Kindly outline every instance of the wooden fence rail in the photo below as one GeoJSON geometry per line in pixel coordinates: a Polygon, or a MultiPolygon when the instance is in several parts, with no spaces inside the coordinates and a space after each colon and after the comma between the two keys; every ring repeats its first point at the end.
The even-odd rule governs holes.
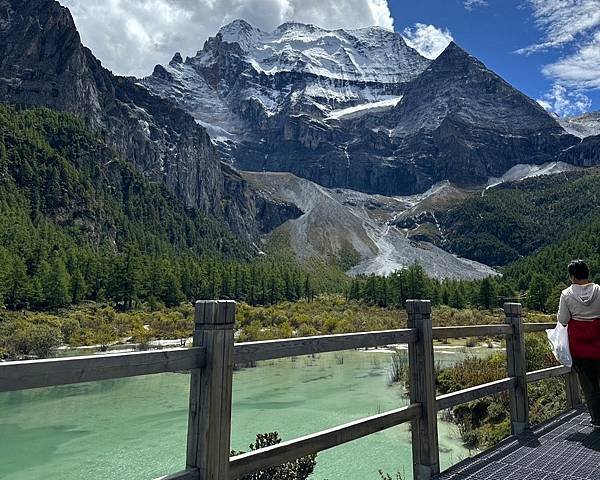
{"type": "Polygon", "coordinates": [[[527,384],[555,377],[565,377],[568,407],[572,408],[580,402],[577,378],[571,369],[561,366],[526,372],[524,333],[544,331],[555,324],[523,323],[521,304],[509,303],[504,305],[506,320],[504,324],[466,326],[432,327],[430,302],[426,300],[409,300],[406,305],[408,316],[408,328],[384,331],[309,337],[233,344],[235,301],[197,301],[195,309],[195,328],[192,348],[31,361],[0,363],[0,392],[11,391],[165,372],[191,371],[186,469],[162,478],[166,480],[233,480],[408,422],[412,423],[413,475],[416,480],[429,480],[440,471],[437,433],[437,415],[439,411],[504,391],[509,393],[512,433],[519,433],[529,427],[527,384]],[[242,364],[277,358],[397,344],[408,344],[410,405],[240,455],[230,457],[232,386],[234,363],[242,364]],[[433,346],[433,339],[505,336],[507,352],[507,378],[436,397],[433,346]]]}

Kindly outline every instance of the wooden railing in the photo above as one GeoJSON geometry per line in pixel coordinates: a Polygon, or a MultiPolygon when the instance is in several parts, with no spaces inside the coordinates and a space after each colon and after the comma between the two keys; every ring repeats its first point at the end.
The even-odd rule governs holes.
{"type": "Polygon", "coordinates": [[[186,466],[185,470],[163,478],[170,480],[231,480],[337,446],[403,423],[412,423],[413,476],[418,480],[428,480],[440,471],[437,431],[437,411],[508,390],[510,399],[511,431],[515,435],[529,428],[527,384],[558,376],[565,376],[568,408],[572,408],[580,403],[578,381],[570,368],[559,366],[526,373],[524,338],[525,332],[538,332],[555,325],[544,323],[523,323],[521,304],[511,303],[504,304],[505,324],[468,326],[432,327],[430,302],[425,300],[409,300],[406,305],[408,316],[408,329],[310,337],[234,344],[235,301],[197,301],[195,308],[195,328],[192,348],[45,360],[9,362],[0,365],[0,392],[176,371],[191,370],[186,466]],[[406,406],[230,458],[232,387],[234,364],[285,357],[369,347],[383,346],[393,344],[408,344],[410,404],[406,406]],[[436,397],[433,346],[433,339],[506,336],[507,378],[436,397]]]}

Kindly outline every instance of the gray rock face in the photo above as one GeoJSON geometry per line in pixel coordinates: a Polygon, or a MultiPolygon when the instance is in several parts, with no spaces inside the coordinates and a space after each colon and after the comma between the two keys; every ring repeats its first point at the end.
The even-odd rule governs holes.
{"type": "Polygon", "coordinates": [[[329,187],[344,187],[371,193],[394,195],[422,192],[438,181],[448,179],[459,185],[476,185],[518,164],[543,163],[554,160],[559,152],[579,141],[564,131],[557,121],[536,103],[515,89],[453,43],[434,61],[426,59],[407,46],[400,35],[376,28],[353,31],[327,31],[314,26],[295,23],[283,24],[272,32],[263,32],[241,20],[222,28],[195,56],[184,60],[177,56],[165,67],[157,66],[152,76],[140,81],[152,92],[173,100],[206,127],[225,157],[243,170],[290,172],[329,187]]]}
{"type": "Polygon", "coordinates": [[[41,105],[76,114],[93,130],[152,181],[163,181],[186,206],[196,208],[225,220],[236,233],[246,237],[254,237],[260,228],[250,213],[254,210],[253,198],[243,180],[225,175],[217,152],[204,128],[198,125],[191,116],[168,101],[154,95],[135,83],[135,79],[115,76],[103,67],[88,49],[83,46],[69,11],[54,0],[0,0],[0,101],[28,105],[41,105]]]}
{"type": "Polygon", "coordinates": [[[398,163],[408,169],[418,182],[434,183],[446,179],[462,187],[486,182],[487,178],[501,175],[516,164],[539,164],[552,161],[561,150],[577,142],[576,138],[566,134],[557,122],[540,106],[507,83],[455,44],[451,43],[423,74],[412,83],[398,107],[388,114],[387,125],[393,126],[390,137],[398,163]]]}
{"type": "Polygon", "coordinates": [[[356,140],[356,135],[339,127],[338,115],[352,117],[352,109],[367,105],[377,110],[389,108],[397,103],[410,82],[431,63],[407,45],[399,34],[374,27],[352,31],[328,31],[314,26],[295,23],[283,24],[272,32],[263,32],[242,21],[237,21],[222,28],[216,36],[209,39],[198,54],[181,62],[177,56],[166,66],[157,66],[152,76],[139,81],[152,92],[172,100],[194,116],[198,122],[205,126],[225,157],[239,169],[289,171],[326,185],[348,186],[361,189],[368,183],[384,183],[385,172],[373,171],[373,178],[365,179],[365,168],[349,169],[345,147],[356,140]]]}
{"type": "Polygon", "coordinates": [[[580,143],[577,144],[562,151],[559,157],[561,161],[575,165],[585,167],[595,166],[600,164],[600,135],[593,135],[581,139],[580,143]]]}
{"type": "Polygon", "coordinates": [[[589,112],[585,114],[574,117],[559,118],[558,120],[561,125],[567,132],[580,138],[584,138],[590,136],[595,136],[600,135],[600,111],[593,112],[589,112]]]}

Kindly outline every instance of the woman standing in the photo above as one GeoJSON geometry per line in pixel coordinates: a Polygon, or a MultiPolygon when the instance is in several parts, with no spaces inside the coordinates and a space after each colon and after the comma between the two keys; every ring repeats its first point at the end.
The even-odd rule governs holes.
{"type": "Polygon", "coordinates": [[[562,291],[559,304],[558,321],[568,327],[569,345],[574,367],[582,387],[591,417],[592,423],[595,428],[600,428],[600,286],[589,281],[589,268],[583,260],[573,260],[568,266],[568,272],[572,285],[562,291]]]}

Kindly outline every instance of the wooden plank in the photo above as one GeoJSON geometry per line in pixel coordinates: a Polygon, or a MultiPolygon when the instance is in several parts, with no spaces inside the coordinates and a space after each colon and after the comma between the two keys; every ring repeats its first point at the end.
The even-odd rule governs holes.
{"type": "Polygon", "coordinates": [[[153,479],[156,480],[199,480],[199,473],[197,469],[189,469],[185,470],[171,474],[153,479]]]}
{"type": "Polygon", "coordinates": [[[231,301],[196,301],[194,344],[206,348],[206,367],[193,372],[191,381],[186,464],[186,469],[198,469],[200,479],[219,480],[228,478],[230,446],[233,361],[233,331],[235,316],[235,302],[231,301]]]}
{"type": "Polygon", "coordinates": [[[546,330],[547,329],[552,329],[556,327],[556,323],[524,323],[523,325],[523,329],[525,333],[538,332],[542,332],[546,330]]]}
{"type": "Polygon", "coordinates": [[[580,390],[580,386],[578,376],[574,369],[570,369],[571,371],[565,375],[565,381],[567,408],[573,409],[582,403],[581,399],[580,390]]]}
{"type": "Polygon", "coordinates": [[[526,374],[527,383],[531,383],[550,378],[557,377],[569,374],[572,370],[568,367],[562,366],[556,366],[530,372],[526,374]]]}
{"type": "Polygon", "coordinates": [[[416,341],[416,329],[400,329],[394,330],[318,336],[287,339],[239,343],[234,345],[234,363],[245,363],[255,361],[310,354],[380,346],[395,344],[404,344],[416,341]]]}
{"type": "Polygon", "coordinates": [[[184,371],[203,367],[205,359],[205,348],[193,348],[191,349],[175,349],[146,352],[135,352],[116,354],[108,354],[52,359],[9,362],[0,363],[0,392],[70,384],[167,372],[184,371]]]}
{"type": "Polygon", "coordinates": [[[511,423],[511,433],[515,435],[519,434],[526,430],[529,426],[529,415],[526,370],[526,357],[522,316],[522,306],[518,303],[505,303],[504,308],[506,319],[506,323],[513,327],[513,334],[506,337],[507,364],[508,377],[515,377],[515,384],[509,391],[510,401],[511,423]]]}
{"type": "Polygon", "coordinates": [[[249,474],[298,459],[307,455],[319,452],[410,421],[421,415],[421,405],[412,404],[407,406],[380,414],[365,418],[326,430],[258,450],[231,457],[229,478],[233,480],[249,474]]]}
{"type": "Polygon", "coordinates": [[[441,410],[453,407],[462,404],[487,396],[500,393],[514,387],[516,382],[514,378],[506,378],[480,385],[443,395],[437,397],[436,402],[437,406],[437,410],[441,410]]]}
{"type": "Polygon", "coordinates": [[[437,327],[433,327],[433,339],[472,337],[480,337],[501,335],[512,334],[512,328],[510,325],[498,324],[491,324],[487,325],[461,326],[437,327]]]}
{"type": "Polygon", "coordinates": [[[434,360],[431,313],[431,305],[429,301],[419,300],[407,300],[406,307],[408,315],[407,326],[417,330],[418,341],[408,345],[410,387],[409,385],[411,403],[418,403],[422,405],[421,416],[413,421],[411,430],[413,459],[413,474],[415,480],[429,480],[440,471],[437,425],[437,417],[434,360]]]}

